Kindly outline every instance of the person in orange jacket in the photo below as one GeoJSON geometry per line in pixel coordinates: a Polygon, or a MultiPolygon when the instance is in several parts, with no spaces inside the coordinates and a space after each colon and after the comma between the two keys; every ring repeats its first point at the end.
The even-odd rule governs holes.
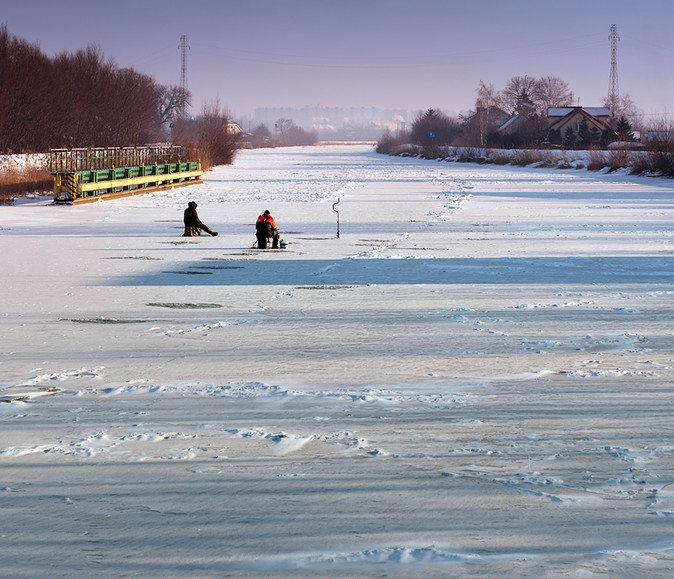
{"type": "Polygon", "coordinates": [[[279,249],[279,233],[275,221],[267,209],[263,214],[258,217],[256,224],[256,234],[259,249],[267,249],[268,245],[268,239],[272,238],[272,249],[279,249]]]}

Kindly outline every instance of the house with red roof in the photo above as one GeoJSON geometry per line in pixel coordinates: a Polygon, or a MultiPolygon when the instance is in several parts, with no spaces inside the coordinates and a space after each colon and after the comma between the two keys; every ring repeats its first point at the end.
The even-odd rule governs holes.
{"type": "Polygon", "coordinates": [[[613,131],[608,123],[610,115],[610,110],[606,107],[577,107],[559,107],[549,108],[547,113],[548,123],[548,132],[556,131],[560,135],[564,136],[568,128],[572,128],[573,134],[577,136],[581,125],[584,119],[589,128],[595,127],[601,136],[606,131],[613,131]]]}

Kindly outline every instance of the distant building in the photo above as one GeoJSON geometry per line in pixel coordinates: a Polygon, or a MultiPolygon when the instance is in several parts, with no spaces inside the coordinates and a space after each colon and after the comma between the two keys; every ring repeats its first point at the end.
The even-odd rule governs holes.
{"type": "Polygon", "coordinates": [[[477,107],[475,113],[466,117],[465,123],[467,128],[467,132],[472,140],[471,145],[476,145],[483,146],[486,144],[487,136],[491,133],[495,132],[509,120],[510,115],[501,109],[495,106],[488,106],[486,107],[477,107]]]}
{"type": "Polygon", "coordinates": [[[524,129],[535,116],[535,113],[530,114],[526,113],[518,113],[509,117],[507,121],[497,128],[497,132],[503,135],[512,135],[517,133],[524,129]]]}
{"type": "Polygon", "coordinates": [[[356,107],[346,108],[338,107],[306,106],[302,108],[257,108],[254,112],[254,117],[251,121],[253,125],[263,124],[273,129],[278,119],[289,119],[297,126],[307,131],[315,131],[319,139],[323,140],[336,139],[377,140],[385,130],[394,132],[399,130],[409,122],[409,116],[408,111],[400,109],[380,109],[373,107],[356,107]]]}
{"type": "Polygon", "coordinates": [[[646,143],[653,145],[668,145],[674,142],[674,132],[666,130],[651,130],[646,133],[646,143]]]}
{"type": "Polygon", "coordinates": [[[546,121],[537,114],[534,106],[529,103],[523,102],[518,107],[518,112],[507,119],[496,131],[494,142],[506,147],[521,146],[531,146],[537,143],[541,140],[541,136],[545,134],[546,125],[546,121]]]}
{"type": "Polygon", "coordinates": [[[510,115],[498,107],[494,106],[489,106],[487,107],[477,107],[476,112],[468,117],[467,120],[470,123],[474,122],[483,123],[493,128],[497,128],[503,125],[510,117],[510,115]]]}
{"type": "Polygon", "coordinates": [[[562,146],[566,148],[584,148],[592,146],[605,146],[615,138],[615,133],[608,123],[611,114],[607,107],[577,107],[561,107],[549,108],[547,113],[548,127],[548,142],[554,146],[562,146]]]}
{"type": "Polygon", "coordinates": [[[226,132],[230,134],[238,134],[242,132],[242,129],[240,125],[234,122],[228,122],[226,126],[226,132]]]}
{"type": "Polygon", "coordinates": [[[562,135],[570,126],[577,135],[582,119],[585,119],[590,127],[594,126],[601,132],[611,129],[608,123],[610,115],[609,109],[605,107],[578,107],[563,107],[549,108],[547,115],[549,124],[548,129],[559,131],[562,135]]]}

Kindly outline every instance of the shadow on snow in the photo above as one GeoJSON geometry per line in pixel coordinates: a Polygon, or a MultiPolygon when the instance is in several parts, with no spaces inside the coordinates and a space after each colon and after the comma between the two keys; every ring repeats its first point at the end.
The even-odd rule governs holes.
{"type": "Polygon", "coordinates": [[[369,259],[349,258],[338,260],[285,259],[267,254],[271,259],[260,260],[201,260],[174,264],[169,268],[125,277],[106,279],[105,285],[171,286],[198,285],[277,285],[398,284],[609,284],[674,284],[674,256],[580,257],[503,258],[369,259]]]}

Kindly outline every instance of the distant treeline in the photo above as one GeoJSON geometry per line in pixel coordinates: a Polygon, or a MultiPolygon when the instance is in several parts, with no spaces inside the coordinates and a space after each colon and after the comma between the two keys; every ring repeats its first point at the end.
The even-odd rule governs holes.
{"type": "Polygon", "coordinates": [[[94,46],[70,54],[64,53],[49,59],[37,46],[10,35],[5,24],[0,29],[0,153],[13,153],[45,151],[52,147],[115,146],[138,144],[151,141],[159,128],[158,107],[158,94],[161,90],[152,78],[130,69],[120,69],[110,60],[105,60],[100,49],[94,46]]]}
{"type": "Polygon", "coordinates": [[[177,86],[161,86],[151,77],[129,68],[120,68],[111,60],[105,58],[100,48],[94,45],[73,53],[63,53],[51,58],[42,53],[40,47],[10,34],[6,25],[0,25],[0,154],[46,152],[52,148],[135,146],[167,140],[186,146],[191,155],[199,156],[205,165],[230,163],[238,145],[239,136],[231,132],[228,117],[217,104],[205,107],[202,115],[194,119],[186,119],[183,112],[190,104],[190,93],[177,86]]]}
{"type": "Polygon", "coordinates": [[[674,131],[669,124],[655,123],[646,133],[646,142],[636,142],[631,124],[622,116],[601,135],[597,130],[595,137],[584,118],[576,133],[571,127],[567,128],[563,137],[558,133],[553,139],[553,131],[548,129],[548,123],[535,113],[531,114],[519,130],[510,134],[500,135],[494,127],[487,133],[488,124],[481,124],[479,111],[458,119],[449,117],[437,109],[430,109],[418,113],[409,131],[401,130],[394,134],[387,130],[376,143],[377,153],[468,162],[568,167],[567,156],[563,153],[577,150],[590,152],[590,159],[585,166],[594,169],[628,167],[634,174],[648,174],[674,177],[674,131]]]}

